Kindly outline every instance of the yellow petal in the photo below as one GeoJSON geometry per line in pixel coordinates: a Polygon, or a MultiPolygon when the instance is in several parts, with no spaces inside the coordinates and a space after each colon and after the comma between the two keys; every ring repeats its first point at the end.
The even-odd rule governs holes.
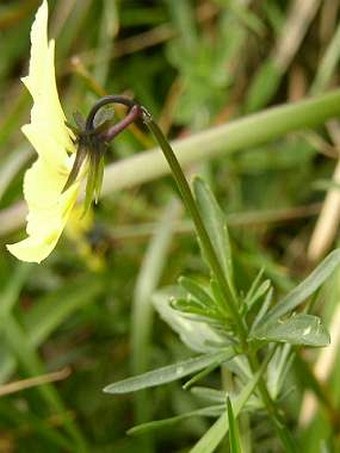
{"type": "Polygon", "coordinates": [[[74,158],[68,156],[68,151],[76,151],[65,123],[65,118],[59,101],[55,79],[54,56],[54,41],[48,42],[47,34],[48,6],[45,0],[38,10],[31,31],[31,55],[29,75],[22,80],[33,96],[33,105],[31,113],[31,123],[21,128],[38,153],[38,159],[26,173],[24,180],[24,195],[28,205],[27,225],[26,230],[28,237],[18,243],[7,245],[8,250],[20,260],[31,262],[40,262],[48,256],[54,248],[63,230],[77,198],[80,182],[85,170],[79,174],[78,179],[65,193],[61,193],[69,176],[74,158]]]}
{"type": "Polygon", "coordinates": [[[29,213],[27,217],[27,225],[26,230],[29,237],[15,244],[7,245],[8,250],[20,260],[30,262],[40,262],[48,256],[55,247],[62,232],[77,198],[80,182],[75,182],[65,193],[61,194],[61,191],[66,181],[68,175],[63,173],[56,173],[44,160],[39,158],[25,174],[24,185],[24,192],[26,200],[28,204],[29,213]]]}
{"type": "Polygon", "coordinates": [[[31,56],[28,76],[22,79],[25,85],[31,93],[33,100],[33,107],[31,113],[31,124],[24,126],[23,131],[41,157],[51,166],[63,166],[67,156],[67,151],[73,152],[75,150],[70,136],[70,132],[65,125],[65,118],[59,101],[55,77],[54,56],[54,40],[48,42],[47,30],[48,20],[48,6],[46,0],[44,0],[37,12],[31,31],[31,56]],[[42,146],[43,142],[48,142],[49,146],[42,146]]]}
{"type": "Polygon", "coordinates": [[[69,162],[69,158],[63,145],[59,142],[47,131],[47,127],[44,127],[44,123],[41,122],[38,126],[37,122],[25,125],[21,128],[26,137],[37,152],[40,158],[44,160],[46,164],[53,168],[58,172],[69,173],[68,162],[69,162]]]}
{"type": "Polygon", "coordinates": [[[10,253],[14,255],[18,259],[25,262],[32,262],[39,263],[47,257],[51,253],[55,246],[58,240],[58,236],[55,240],[49,242],[45,242],[37,237],[29,237],[18,243],[6,245],[6,246],[10,253]]]}

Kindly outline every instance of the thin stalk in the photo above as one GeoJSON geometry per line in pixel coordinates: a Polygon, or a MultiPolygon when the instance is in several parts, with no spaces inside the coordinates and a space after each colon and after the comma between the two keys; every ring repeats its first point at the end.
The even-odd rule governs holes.
{"type": "MultiPolygon", "coordinates": [[[[207,259],[225,296],[230,302],[230,308],[237,326],[244,353],[246,353],[250,362],[251,367],[254,371],[259,369],[259,364],[255,353],[249,351],[247,340],[247,334],[246,327],[238,310],[237,301],[233,292],[229,286],[219,262],[209,236],[207,232],[200,214],[188,183],[173,150],[158,126],[153,120],[150,114],[143,108],[143,120],[157,141],[171,169],[184,203],[192,218],[195,225],[196,231],[207,259]]],[[[271,397],[264,380],[261,376],[258,386],[262,398],[268,412],[270,414],[276,430],[283,444],[289,452],[297,452],[294,441],[288,430],[285,429],[284,421],[277,407],[271,397]]]]}
{"type": "Polygon", "coordinates": [[[238,309],[237,302],[229,285],[225,277],[206,229],[200,214],[188,183],[180,165],[179,164],[174,152],[159,127],[153,120],[150,114],[143,108],[143,120],[155,138],[161,148],[166,159],[171,169],[179,191],[186,207],[190,214],[195,225],[196,231],[210,266],[217,279],[226,299],[229,300],[230,308],[238,330],[243,346],[246,342],[247,332],[238,309]]]}
{"type": "Polygon", "coordinates": [[[110,142],[112,140],[121,132],[125,129],[131,124],[135,121],[137,120],[140,115],[140,110],[139,106],[135,105],[130,110],[126,117],[124,118],[118,123],[113,126],[104,133],[100,135],[100,138],[106,142],[110,142]]]}
{"type": "MultiPolygon", "coordinates": [[[[280,138],[286,134],[300,130],[306,130],[322,124],[329,119],[340,115],[340,88],[322,95],[313,97],[297,102],[285,104],[267,109],[255,114],[250,115],[204,130],[182,139],[178,139],[172,142],[172,146],[180,163],[183,168],[195,163],[221,156],[226,156],[244,150],[254,150],[258,146],[280,138]]],[[[164,161],[158,148],[137,153],[126,159],[111,164],[106,167],[102,195],[107,195],[115,191],[136,186],[163,176],[169,173],[168,165],[164,161]]]]}

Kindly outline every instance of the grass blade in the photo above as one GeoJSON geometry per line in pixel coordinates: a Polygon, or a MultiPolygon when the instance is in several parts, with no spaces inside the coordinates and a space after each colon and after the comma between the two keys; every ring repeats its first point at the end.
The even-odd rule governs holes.
{"type": "Polygon", "coordinates": [[[229,396],[227,399],[227,412],[228,416],[229,432],[229,437],[230,453],[242,453],[241,450],[239,433],[237,425],[232,406],[229,396]]]}

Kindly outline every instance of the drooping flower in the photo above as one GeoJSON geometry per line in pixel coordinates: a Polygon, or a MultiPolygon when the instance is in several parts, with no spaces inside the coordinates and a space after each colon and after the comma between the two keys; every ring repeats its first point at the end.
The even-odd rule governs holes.
{"type": "Polygon", "coordinates": [[[24,196],[28,206],[27,224],[26,228],[27,238],[14,244],[7,245],[8,250],[20,260],[30,262],[40,262],[52,252],[58,241],[77,199],[81,182],[87,176],[84,212],[87,212],[93,200],[97,201],[102,181],[104,166],[104,156],[107,144],[128,126],[138,118],[143,118],[144,110],[138,103],[122,96],[111,95],[103,97],[93,106],[85,121],[79,114],[75,116],[76,127],[67,124],[58,96],[55,75],[54,58],[55,40],[48,41],[47,29],[48,21],[48,9],[47,0],[44,0],[37,12],[31,31],[31,55],[28,76],[21,79],[33,98],[30,123],[22,127],[23,132],[37,152],[38,158],[24,176],[24,196]],[[103,112],[103,108],[116,103],[126,106],[129,110],[127,115],[118,123],[110,126],[112,111],[103,112]]]}
{"type": "Polygon", "coordinates": [[[74,154],[76,150],[73,134],[65,124],[65,117],[59,101],[55,77],[54,56],[55,44],[54,40],[48,41],[47,29],[48,19],[48,2],[44,0],[37,12],[31,31],[31,55],[28,76],[23,78],[23,82],[33,98],[33,106],[31,112],[31,122],[21,128],[23,132],[37,152],[38,158],[24,176],[24,195],[28,206],[27,225],[26,230],[28,237],[18,243],[7,245],[8,250],[20,260],[30,262],[40,262],[48,256],[54,248],[61,234],[77,198],[82,174],[77,173],[77,177],[67,189],[63,190],[67,181],[74,162],[74,154]]]}

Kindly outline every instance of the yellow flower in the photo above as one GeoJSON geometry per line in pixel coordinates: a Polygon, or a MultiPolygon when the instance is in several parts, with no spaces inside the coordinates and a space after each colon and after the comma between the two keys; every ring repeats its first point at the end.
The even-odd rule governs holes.
{"type": "Polygon", "coordinates": [[[24,194],[28,207],[27,225],[26,230],[28,237],[18,243],[7,245],[8,250],[20,260],[30,262],[40,262],[48,256],[55,247],[77,198],[81,178],[78,174],[76,179],[67,190],[63,190],[68,179],[74,160],[75,145],[72,140],[72,134],[65,124],[65,117],[58,96],[55,77],[54,56],[55,41],[48,41],[47,31],[48,15],[48,6],[46,0],[44,0],[37,12],[31,31],[31,55],[29,69],[29,75],[22,80],[34,100],[31,112],[31,122],[21,128],[23,132],[38,153],[38,159],[26,173],[24,179],[24,194]]]}

